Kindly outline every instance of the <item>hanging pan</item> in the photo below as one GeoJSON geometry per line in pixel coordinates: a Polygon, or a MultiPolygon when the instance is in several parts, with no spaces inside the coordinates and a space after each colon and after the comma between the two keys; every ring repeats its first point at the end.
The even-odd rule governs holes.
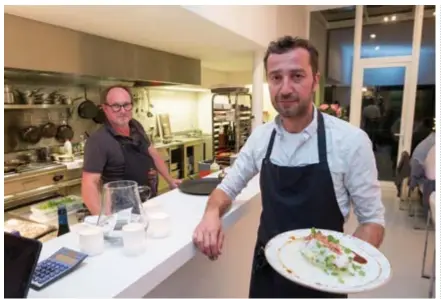
{"type": "Polygon", "coordinates": [[[67,140],[72,140],[74,135],[74,132],[71,126],[69,125],[64,121],[62,125],[59,126],[57,130],[56,137],[57,141],[64,143],[67,140]]]}
{"type": "Polygon", "coordinates": [[[81,118],[88,119],[92,119],[97,116],[98,110],[98,109],[94,102],[91,102],[93,101],[87,99],[87,93],[85,89],[84,91],[84,100],[78,107],[78,113],[81,118]]]}

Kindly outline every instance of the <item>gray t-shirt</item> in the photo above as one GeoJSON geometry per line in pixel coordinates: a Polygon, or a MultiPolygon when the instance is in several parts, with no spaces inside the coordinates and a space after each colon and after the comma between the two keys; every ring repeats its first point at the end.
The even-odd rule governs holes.
{"type": "Polygon", "coordinates": [[[100,173],[105,181],[119,180],[123,179],[125,170],[124,163],[124,156],[120,142],[121,141],[133,143],[135,145],[140,148],[140,151],[147,152],[151,143],[146,134],[141,124],[137,121],[133,119],[130,121],[131,137],[120,136],[108,123],[104,124],[100,129],[95,132],[87,139],[85,147],[84,156],[83,171],[91,173],[100,173]]]}

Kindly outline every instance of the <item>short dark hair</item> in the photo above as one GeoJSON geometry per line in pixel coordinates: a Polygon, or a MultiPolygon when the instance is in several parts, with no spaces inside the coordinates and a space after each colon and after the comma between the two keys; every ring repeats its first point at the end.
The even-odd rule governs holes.
{"type": "Polygon", "coordinates": [[[133,101],[133,96],[130,89],[126,86],[122,85],[113,85],[104,89],[101,94],[101,102],[102,104],[106,103],[106,99],[108,94],[110,91],[111,90],[115,88],[120,88],[126,90],[129,95],[132,103],[133,101]]]}
{"type": "Polygon", "coordinates": [[[302,48],[308,51],[310,55],[310,63],[314,76],[318,71],[318,63],[319,55],[317,50],[315,47],[309,40],[298,37],[284,36],[272,42],[269,44],[264,57],[264,62],[265,70],[267,70],[267,64],[268,58],[270,54],[283,54],[288,52],[297,48],[302,48]]]}

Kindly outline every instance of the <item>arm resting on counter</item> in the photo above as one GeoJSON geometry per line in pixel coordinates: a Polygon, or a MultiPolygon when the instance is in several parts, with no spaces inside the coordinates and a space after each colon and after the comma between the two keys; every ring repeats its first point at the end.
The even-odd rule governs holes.
{"type": "Polygon", "coordinates": [[[150,145],[148,149],[148,152],[154,161],[154,163],[160,175],[166,180],[169,185],[173,183],[173,179],[169,173],[168,169],[165,163],[156,148],[152,145],[150,145]]]}
{"type": "Polygon", "coordinates": [[[384,236],[384,232],[385,230],[383,226],[379,224],[375,223],[367,223],[359,225],[354,234],[354,236],[369,243],[375,247],[378,248],[381,244],[383,240],[384,236]]]}
{"type": "Polygon", "coordinates": [[[91,173],[83,171],[82,178],[81,194],[84,202],[87,207],[92,215],[96,215],[100,214],[101,205],[100,202],[100,190],[99,185],[100,187],[101,173],[91,173]]]}
{"type": "Polygon", "coordinates": [[[226,212],[231,205],[233,201],[229,197],[223,190],[219,189],[215,189],[211,194],[208,200],[205,211],[206,214],[212,214],[217,216],[218,217],[222,217],[226,212]]]}

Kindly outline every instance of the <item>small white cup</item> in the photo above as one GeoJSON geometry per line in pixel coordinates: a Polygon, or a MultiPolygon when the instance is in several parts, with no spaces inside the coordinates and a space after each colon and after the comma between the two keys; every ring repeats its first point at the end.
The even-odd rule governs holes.
{"type": "Polygon", "coordinates": [[[148,216],[150,213],[154,213],[163,212],[163,207],[161,202],[157,200],[148,200],[143,204],[144,210],[148,216]]]}
{"type": "Polygon", "coordinates": [[[94,227],[87,225],[78,231],[79,239],[80,251],[90,256],[100,255],[104,250],[104,237],[102,229],[98,227],[94,227]]]}
{"type": "Polygon", "coordinates": [[[146,237],[145,228],[141,223],[130,223],[123,226],[122,229],[123,242],[124,246],[123,250],[125,254],[132,256],[140,254],[145,250],[146,237]]]}
{"type": "Polygon", "coordinates": [[[149,213],[148,216],[149,222],[149,226],[147,231],[147,235],[152,238],[163,238],[169,236],[169,235],[171,231],[171,222],[170,217],[168,214],[161,212],[158,212],[154,213],[149,213]]]}

